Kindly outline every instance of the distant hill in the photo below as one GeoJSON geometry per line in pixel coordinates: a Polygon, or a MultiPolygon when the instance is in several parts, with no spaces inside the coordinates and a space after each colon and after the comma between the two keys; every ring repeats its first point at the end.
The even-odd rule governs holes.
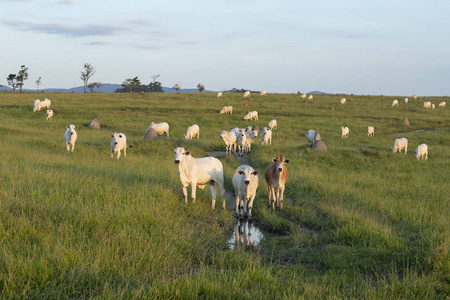
{"type": "Polygon", "coordinates": [[[326,95],[331,93],[328,93],[320,91],[312,91],[306,94],[325,94],[326,95]]]}

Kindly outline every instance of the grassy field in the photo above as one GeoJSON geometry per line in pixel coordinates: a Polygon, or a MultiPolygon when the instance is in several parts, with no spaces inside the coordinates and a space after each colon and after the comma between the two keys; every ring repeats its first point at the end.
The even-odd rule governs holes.
{"type": "MultiPolygon", "coordinates": [[[[217,99],[214,94],[102,94],[20,93],[2,92],[0,98],[0,298],[242,298],[246,299],[311,298],[447,299],[450,295],[450,115],[448,108],[422,109],[424,99],[412,100],[406,107],[401,96],[399,108],[391,108],[393,97],[346,95],[348,103],[339,107],[340,95],[315,95],[313,102],[304,103],[299,95],[252,96],[250,107],[244,107],[241,94],[224,94],[223,99],[217,99]],[[261,146],[260,140],[253,145],[249,162],[260,174],[260,184],[254,206],[254,224],[269,232],[257,246],[229,249],[227,242],[233,234],[235,219],[231,198],[227,203],[227,210],[211,210],[210,190],[197,190],[197,203],[185,205],[172,150],[180,145],[191,151],[194,157],[203,157],[210,151],[225,151],[225,146],[219,135],[222,130],[254,124],[264,128],[271,119],[278,119],[278,128],[273,135],[272,146],[261,146]],[[286,187],[284,210],[272,212],[267,205],[268,193],[263,174],[270,159],[281,154],[288,158],[290,177],[286,187]],[[110,134],[123,131],[131,148],[118,160],[110,158],[110,134]],[[152,121],[170,123],[170,138],[143,141],[145,130],[152,121]],[[305,132],[310,129],[319,131],[328,148],[328,152],[313,152],[305,144],[305,132]],[[78,139],[73,155],[66,152],[63,136],[68,124],[78,125],[78,139]],[[45,111],[32,113],[33,99],[51,98],[55,118],[45,121],[45,111]],[[406,137],[409,142],[408,154],[393,154],[391,149],[394,138],[406,137]],[[186,141],[183,137],[187,127],[195,123],[200,126],[200,140],[186,141]],[[414,155],[415,147],[424,142],[429,146],[429,160],[417,161],[414,155]],[[241,119],[250,109],[259,111],[259,121],[247,122],[241,119]],[[93,117],[100,119],[101,130],[86,128],[93,117]],[[233,115],[218,115],[223,105],[233,105],[233,115]],[[349,126],[349,138],[341,139],[339,126],[349,126]],[[375,137],[368,139],[365,127],[375,126],[375,137]],[[402,117],[408,117],[411,126],[402,125],[402,117]]],[[[232,192],[231,178],[240,161],[234,156],[222,156],[227,191],[232,192]]],[[[430,97],[429,101],[437,105],[444,98],[430,97]]]]}

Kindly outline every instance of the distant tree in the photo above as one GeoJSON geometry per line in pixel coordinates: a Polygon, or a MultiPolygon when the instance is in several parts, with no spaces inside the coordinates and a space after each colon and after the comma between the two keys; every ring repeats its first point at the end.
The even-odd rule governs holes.
{"type": "Polygon", "coordinates": [[[131,79],[126,79],[122,84],[122,86],[130,90],[130,94],[135,86],[139,86],[141,83],[137,76],[135,78],[131,79]]]}
{"type": "Polygon", "coordinates": [[[81,71],[80,79],[83,81],[84,85],[84,93],[86,93],[86,88],[89,80],[95,73],[95,67],[93,66],[89,63],[85,63],[84,66],[85,72],[81,71]]]}
{"type": "Polygon", "coordinates": [[[22,88],[24,83],[24,81],[28,79],[28,73],[27,70],[29,69],[24,66],[26,65],[22,65],[21,68],[18,73],[16,77],[17,82],[16,85],[19,86],[20,90],[20,94],[22,92],[22,88]]]}
{"type": "Polygon", "coordinates": [[[39,86],[41,85],[42,81],[41,82],[41,77],[39,77],[35,82],[35,83],[37,86],[37,93],[39,90],[39,86]]]}
{"type": "Polygon", "coordinates": [[[152,92],[155,92],[154,88],[155,86],[155,82],[158,82],[156,81],[160,76],[160,74],[155,75],[151,76],[152,80],[153,81],[149,84],[149,88],[150,87],[152,92]]]}
{"type": "Polygon", "coordinates": [[[199,91],[199,92],[203,92],[205,89],[204,85],[200,83],[197,85],[197,87],[199,91]]]}
{"type": "Polygon", "coordinates": [[[180,88],[181,90],[181,85],[178,83],[177,83],[171,88],[177,91],[175,92],[179,92],[180,88]]]}
{"type": "Polygon", "coordinates": [[[89,88],[91,94],[93,91],[95,86],[95,82],[93,83],[91,83],[86,86],[89,88]]]}
{"type": "Polygon", "coordinates": [[[99,92],[99,89],[104,85],[100,82],[96,82],[95,85],[96,89],[97,87],[97,92],[99,92]]]}
{"type": "Polygon", "coordinates": [[[162,86],[160,82],[158,81],[153,81],[155,82],[151,82],[148,86],[149,91],[152,92],[163,92],[162,86]]]}
{"type": "Polygon", "coordinates": [[[10,85],[12,87],[13,91],[14,92],[16,88],[17,82],[16,76],[18,75],[14,74],[9,74],[8,78],[7,76],[7,81],[8,85],[10,85]]]}

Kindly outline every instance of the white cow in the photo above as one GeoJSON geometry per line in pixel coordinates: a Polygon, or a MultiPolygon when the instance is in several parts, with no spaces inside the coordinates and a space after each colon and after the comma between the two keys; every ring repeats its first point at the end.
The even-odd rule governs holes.
{"type": "MultiPolygon", "coordinates": [[[[118,153],[116,158],[119,159],[121,154],[121,150],[123,150],[124,157],[126,157],[126,150],[127,146],[126,137],[123,133],[115,133],[111,135],[112,140],[111,141],[111,158],[113,158],[114,153],[118,153]]],[[[129,146],[130,149],[133,146],[129,146]]]]}
{"type": "Polygon", "coordinates": [[[66,126],[66,130],[64,135],[64,139],[66,144],[66,147],[68,152],[70,151],[73,153],[76,140],[77,140],[77,134],[76,129],[78,128],[74,125],[72,124],[68,126],[66,126]]]}
{"type": "Polygon", "coordinates": [[[232,114],[233,108],[232,106],[225,106],[221,109],[220,114],[232,114]]]}
{"type": "Polygon", "coordinates": [[[428,156],[428,146],[425,144],[420,144],[416,149],[415,155],[418,161],[420,157],[421,158],[427,160],[428,156]]]}
{"type": "Polygon", "coordinates": [[[244,133],[246,136],[245,148],[244,149],[247,153],[248,155],[251,151],[251,145],[256,139],[258,132],[257,130],[245,130],[244,133]]]}
{"type": "Polygon", "coordinates": [[[417,95],[414,95],[413,98],[415,101],[417,99],[417,95]]]}
{"type": "Polygon", "coordinates": [[[51,101],[49,99],[45,98],[44,101],[42,101],[40,105],[42,107],[40,108],[45,108],[50,109],[51,103],[51,101]]]}
{"type": "Polygon", "coordinates": [[[398,108],[398,100],[393,100],[392,105],[392,107],[397,106],[398,108]]]}
{"type": "Polygon", "coordinates": [[[243,96],[245,98],[251,97],[250,96],[250,91],[246,91],[243,96]]]}
{"type": "Polygon", "coordinates": [[[184,135],[185,139],[191,139],[195,137],[198,139],[199,139],[199,126],[196,124],[189,126],[187,129],[186,135],[184,135]]]}
{"type": "Polygon", "coordinates": [[[444,101],[442,102],[440,102],[438,106],[441,107],[446,107],[446,102],[444,101]]]}
{"type": "Polygon", "coordinates": [[[431,109],[434,110],[435,108],[435,104],[431,104],[431,109]]]}
{"type": "Polygon", "coordinates": [[[262,90],[260,94],[262,96],[266,96],[266,91],[264,90],[262,90]]]}
{"type": "Polygon", "coordinates": [[[237,138],[237,142],[236,143],[238,147],[239,156],[242,156],[246,148],[247,140],[247,136],[243,130],[239,129],[236,133],[237,138]]]}
{"type": "Polygon", "coordinates": [[[270,144],[271,146],[272,134],[272,130],[270,128],[264,127],[261,134],[261,144],[264,145],[270,144]]]}
{"type": "Polygon", "coordinates": [[[224,210],[226,208],[224,183],[223,166],[221,162],[216,158],[212,157],[196,158],[192,157],[190,151],[186,151],[183,147],[179,147],[173,150],[175,154],[175,162],[178,166],[178,172],[183,189],[183,194],[187,205],[187,188],[190,184],[192,189],[191,195],[192,201],[195,204],[197,186],[203,190],[208,183],[210,186],[212,201],[212,208],[214,210],[217,193],[215,186],[216,182],[218,184],[219,190],[223,203],[222,205],[224,210]]]}
{"type": "Polygon", "coordinates": [[[302,99],[303,97],[303,99],[307,97],[307,95],[306,94],[302,94],[301,97],[302,99]]]}
{"type": "Polygon", "coordinates": [[[373,138],[374,134],[374,127],[372,126],[367,126],[367,133],[368,137],[372,136],[373,138]]]}
{"type": "Polygon", "coordinates": [[[268,124],[269,128],[272,130],[277,129],[277,121],[275,119],[271,120],[268,124]]]}
{"type": "Polygon", "coordinates": [[[409,99],[405,97],[404,100],[405,104],[408,104],[409,99]]]}
{"type": "Polygon", "coordinates": [[[34,99],[33,106],[33,112],[40,111],[41,107],[40,106],[40,102],[42,102],[38,99],[36,99],[35,101],[34,99]]]}
{"type": "Polygon", "coordinates": [[[221,139],[223,139],[226,145],[226,154],[236,153],[236,146],[237,138],[235,133],[224,130],[223,130],[220,136],[221,139]],[[233,148],[234,146],[234,150],[233,148]]]}
{"type": "Polygon", "coordinates": [[[349,128],[347,127],[343,127],[342,125],[341,130],[341,136],[342,138],[347,137],[348,137],[349,133],[349,128]]]}
{"type": "Polygon", "coordinates": [[[252,215],[253,202],[255,198],[257,189],[259,184],[258,172],[248,165],[240,165],[236,170],[233,176],[232,181],[235,192],[236,198],[236,214],[240,217],[244,217],[246,214],[250,220],[252,215]]]}
{"type": "Polygon", "coordinates": [[[222,98],[222,92],[218,92],[217,94],[217,98],[222,98]]]}
{"type": "Polygon", "coordinates": [[[340,104],[342,105],[346,103],[346,98],[342,98],[341,100],[340,98],[340,104]]]}
{"type": "Polygon", "coordinates": [[[49,119],[53,118],[54,115],[53,110],[48,110],[50,109],[46,110],[46,120],[51,120],[49,119]]]}
{"type": "Polygon", "coordinates": [[[321,140],[320,134],[317,132],[313,130],[308,130],[306,133],[306,144],[311,143],[313,143],[313,145],[316,140],[321,140]]]}
{"type": "Polygon", "coordinates": [[[150,128],[153,128],[156,132],[158,135],[162,135],[162,134],[166,133],[169,138],[169,124],[165,122],[159,123],[157,123],[151,122],[150,126],[147,128],[146,133],[147,133],[150,128]]]}
{"type": "Polygon", "coordinates": [[[400,154],[403,149],[405,150],[405,155],[407,152],[408,140],[405,138],[401,138],[399,139],[395,139],[393,144],[392,151],[394,153],[396,153],[398,151],[400,154]]]}
{"type": "Polygon", "coordinates": [[[426,109],[431,108],[431,102],[429,101],[425,102],[424,101],[423,108],[428,108],[426,109]]]}
{"type": "Polygon", "coordinates": [[[256,111],[253,111],[249,112],[246,116],[245,115],[243,119],[246,120],[253,120],[254,117],[256,121],[257,119],[258,121],[258,112],[256,111]]]}
{"type": "Polygon", "coordinates": [[[308,98],[308,100],[312,100],[313,99],[313,95],[310,95],[308,98]]]}

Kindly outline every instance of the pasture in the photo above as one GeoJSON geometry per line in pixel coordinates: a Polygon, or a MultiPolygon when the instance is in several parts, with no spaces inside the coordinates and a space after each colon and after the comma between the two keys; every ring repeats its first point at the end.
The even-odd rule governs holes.
{"type": "MultiPolygon", "coordinates": [[[[316,95],[306,104],[299,95],[251,95],[250,107],[245,107],[241,94],[224,93],[222,98],[216,98],[216,94],[102,94],[20,93],[1,92],[0,97],[0,292],[1,298],[243,298],[247,299],[308,298],[423,298],[446,299],[450,296],[450,114],[447,108],[423,109],[423,97],[404,104],[403,97],[334,95],[316,95]],[[272,146],[262,145],[259,135],[247,160],[259,174],[260,182],[253,210],[253,223],[268,232],[257,246],[229,247],[235,222],[231,177],[241,162],[236,156],[216,156],[223,163],[228,210],[222,211],[220,198],[212,212],[209,187],[197,191],[197,202],[185,204],[172,149],[182,146],[196,157],[203,157],[213,151],[225,151],[225,144],[219,137],[222,130],[256,124],[262,129],[272,119],[277,119],[278,129],[273,131],[272,146]],[[290,162],[283,211],[268,209],[268,192],[264,174],[270,159],[283,154],[290,162]],[[131,148],[119,160],[110,158],[110,134],[123,131],[131,148]],[[152,121],[170,123],[170,138],[143,141],[145,131],[152,121]],[[318,131],[328,147],[328,152],[314,152],[305,145],[305,132],[310,129],[318,131]],[[78,139],[73,153],[67,153],[63,136],[68,124],[77,125],[78,139]],[[33,100],[45,98],[52,100],[53,119],[45,121],[45,110],[32,113],[33,100]],[[407,154],[391,153],[394,138],[406,137],[409,142],[407,154]],[[429,146],[429,159],[416,161],[414,149],[423,142],[429,146]],[[200,125],[200,139],[185,140],[183,136],[191,124],[200,125]],[[243,116],[254,109],[259,112],[259,121],[244,121],[243,116]],[[91,129],[86,126],[94,118],[99,118],[101,130],[91,129]],[[349,138],[341,139],[340,126],[350,127],[349,138]],[[218,114],[225,105],[233,106],[233,115],[218,114]],[[366,128],[370,125],[375,127],[375,136],[368,138],[366,128]],[[402,125],[402,117],[408,117],[411,126],[402,125]],[[399,107],[391,107],[392,99],[399,99],[399,107]],[[341,106],[338,100],[345,96],[348,102],[341,106]]],[[[437,104],[446,99],[428,96],[425,100],[437,104]]]]}

